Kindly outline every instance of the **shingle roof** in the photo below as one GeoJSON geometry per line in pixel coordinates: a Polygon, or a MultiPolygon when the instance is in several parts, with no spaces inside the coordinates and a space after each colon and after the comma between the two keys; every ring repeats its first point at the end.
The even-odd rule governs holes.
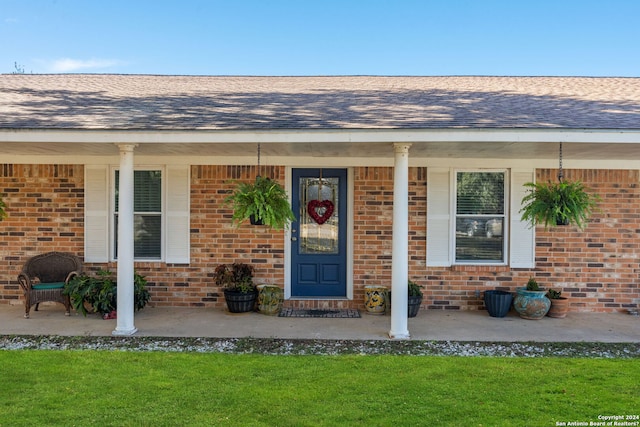
{"type": "Polygon", "coordinates": [[[392,77],[370,76],[284,77],[112,75],[36,75],[0,74],[0,129],[76,129],[209,130],[330,129],[376,129],[517,128],[640,129],[640,78],[528,77],[392,77]]]}

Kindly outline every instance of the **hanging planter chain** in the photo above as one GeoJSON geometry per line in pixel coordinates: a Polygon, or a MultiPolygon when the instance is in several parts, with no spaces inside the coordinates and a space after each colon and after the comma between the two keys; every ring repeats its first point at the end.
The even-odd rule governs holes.
{"type": "Polygon", "coordinates": [[[261,176],[260,175],[260,162],[261,150],[261,146],[259,142],[257,145],[257,177],[261,176]]]}
{"type": "Polygon", "coordinates": [[[563,153],[562,142],[560,142],[559,145],[559,166],[558,179],[561,183],[562,181],[564,176],[563,173],[563,153]]]}

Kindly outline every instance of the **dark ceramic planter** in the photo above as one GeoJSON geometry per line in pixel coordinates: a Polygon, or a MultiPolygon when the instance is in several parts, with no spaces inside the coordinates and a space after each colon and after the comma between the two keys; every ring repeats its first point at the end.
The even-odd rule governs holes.
{"type": "Polygon", "coordinates": [[[416,317],[419,311],[421,305],[422,299],[422,295],[417,295],[419,296],[409,296],[408,299],[408,316],[409,318],[416,317]]]}
{"type": "Polygon", "coordinates": [[[225,289],[224,292],[226,302],[229,312],[234,313],[240,313],[253,311],[254,309],[257,296],[257,292],[247,293],[243,293],[234,291],[230,291],[225,289]]]}
{"type": "Polygon", "coordinates": [[[513,296],[510,292],[498,290],[487,290],[484,295],[484,300],[485,306],[491,317],[505,317],[509,311],[511,307],[513,299],[513,296]]]}

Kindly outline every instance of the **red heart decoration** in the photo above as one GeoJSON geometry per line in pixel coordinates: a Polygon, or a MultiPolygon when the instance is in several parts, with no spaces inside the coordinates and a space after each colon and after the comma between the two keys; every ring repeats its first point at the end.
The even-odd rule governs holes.
{"type": "Polygon", "coordinates": [[[332,201],[328,200],[318,201],[320,200],[313,200],[308,203],[307,208],[307,212],[316,223],[320,225],[325,223],[332,215],[334,211],[334,205],[332,201]],[[318,209],[321,209],[324,208],[324,212],[321,214],[318,213],[318,209]]]}

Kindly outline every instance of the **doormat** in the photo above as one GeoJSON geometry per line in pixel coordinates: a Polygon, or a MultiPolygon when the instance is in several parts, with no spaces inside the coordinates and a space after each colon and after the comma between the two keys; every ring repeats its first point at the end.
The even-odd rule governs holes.
{"type": "Polygon", "coordinates": [[[360,312],[356,309],[304,309],[284,308],[279,312],[279,317],[291,317],[314,318],[360,318],[360,312]]]}

